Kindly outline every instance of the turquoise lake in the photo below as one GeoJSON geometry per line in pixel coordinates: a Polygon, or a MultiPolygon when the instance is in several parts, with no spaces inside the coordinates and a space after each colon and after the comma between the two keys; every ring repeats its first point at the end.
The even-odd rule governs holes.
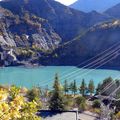
{"type": "Polygon", "coordinates": [[[55,73],[59,73],[58,74],[60,78],[61,83],[63,83],[65,79],[69,81],[67,82],[73,82],[71,81],[76,80],[78,87],[80,84],[82,79],[84,78],[87,84],[91,79],[94,80],[95,85],[96,85],[104,79],[110,76],[114,78],[114,79],[119,78],[120,78],[120,71],[114,70],[110,70],[100,69],[96,70],[92,69],[81,69],[76,67],[68,66],[51,66],[47,67],[44,67],[32,68],[14,67],[0,68],[0,84],[7,85],[11,85],[15,84],[15,85],[23,87],[23,86],[28,88],[32,88],[33,86],[37,86],[46,87],[47,85],[51,88],[54,80],[55,73]]]}

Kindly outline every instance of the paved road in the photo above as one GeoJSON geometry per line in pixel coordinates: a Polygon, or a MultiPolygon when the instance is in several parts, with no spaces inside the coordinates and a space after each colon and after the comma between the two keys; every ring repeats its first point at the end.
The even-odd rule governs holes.
{"type": "Polygon", "coordinates": [[[85,111],[85,112],[78,115],[78,119],[81,120],[97,120],[97,115],[92,113],[88,111],[85,111]]]}

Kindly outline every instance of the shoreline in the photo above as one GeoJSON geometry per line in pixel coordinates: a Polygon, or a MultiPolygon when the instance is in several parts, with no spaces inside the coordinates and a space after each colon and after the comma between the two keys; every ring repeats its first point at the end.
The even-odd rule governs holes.
{"type": "MultiPolygon", "coordinates": [[[[75,67],[79,69],[89,69],[89,68],[81,68],[76,66],[70,65],[49,65],[43,66],[45,65],[31,64],[26,64],[24,65],[16,65],[4,66],[0,66],[0,69],[5,68],[14,67],[18,68],[16,67],[21,68],[26,68],[30,69],[35,68],[39,68],[42,67],[40,68],[45,67],[52,67],[50,66],[59,67],[75,67]]],[[[95,70],[111,70],[120,71],[120,68],[118,67],[109,67],[106,66],[98,68],[95,70]]],[[[95,68],[90,68],[90,71],[91,70],[95,68]]]]}

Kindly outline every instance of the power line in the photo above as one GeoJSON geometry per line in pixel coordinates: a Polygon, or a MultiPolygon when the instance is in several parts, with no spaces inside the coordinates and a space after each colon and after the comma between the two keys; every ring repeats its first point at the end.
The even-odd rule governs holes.
{"type": "MultiPolygon", "coordinates": [[[[107,59],[103,57],[106,57],[107,55],[109,57],[108,55],[110,55],[108,53],[105,55],[88,64],[88,65],[83,66],[82,68],[79,69],[68,74],[65,77],[69,76],[75,73],[78,72],[81,70],[85,68],[89,68],[89,67],[91,68],[94,67],[94,65],[99,64],[102,61],[102,59],[107,59]],[[90,66],[91,64],[92,66],[90,66]],[[101,60],[101,61],[100,61],[101,60]],[[100,62],[99,61],[100,61],[100,62]],[[95,64],[94,63],[95,63],[95,64]],[[93,64],[93,65],[92,64],[93,64]]],[[[62,78],[66,79],[63,76],[62,78]]],[[[113,52],[113,51],[112,51],[113,52]]],[[[114,53],[113,54],[114,54],[114,53]]],[[[82,71],[83,72],[83,71],[82,71]]]]}
{"type": "MultiPolygon", "coordinates": [[[[109,56],[107,55],[107,57],[103,59],[102,60],[100,59],[97,61],[98,62],[92,65],[92,66],[88,67],[89,69],[95,67],[97,65],[105,61],[105,60],[109,59],[109,58],[114,57],[114,54],[116,55],[116,52],[111,54],[111,55],[109,55],[109,56]],[[101,60],[101,61],[100,60],[101,60]],[[100,61],[100,62],[99,62],[100,61]]],[[[72,77],[74,77],[75,75],[77,75],[77,74],[81,74],[81,72],[79,72],[80,70],[76,70],[76,71],[72,72],[72,74],[75,73],[72,77]],[[78,73],[77,73],[78,72],[78,73]]],[[[70,77],[71,74],[69,74],[69,77],[63,78],[66,79],[67,78],[68,79],[68,78],[72,78],[70,77]]],[[[85,72],[86,70],[82,71],[82,72],[85,72]]],[[[81,68],[84,69],[85,67],[81,68]]],[[[103,64],[104,65],[104,64],[103,64]]]]}
{"type": "MultiPolygon", "coordinates": [[[[96,67],[94,68],[96,69],[91,70],[84,74],[82,75],[87,75],[89,73],[102,66],[112,60],[115,59],[112,55],[111,57],[113,58],[111,58],[105,62],[100,65],[96,67]]],[[[118,55],[119,55],[119,54],[118,53],[118,55]]]]}
{"type": "MultiPolygon", "coordinates": [[[[120,46],[118,46],[118,48],[115,48],[115,50],[110,51],[106,55],[104,55],[104,57],[107,56],[112,53],[111,52],[114,52],[115,51],[115,54],[117,51],[115,51],[116,49],[118,49],[120,46]]],[[[81,68],[85,68],[85,66],[88,66],[88,65],[85,65],[84,67],[81,68]]],[[[72,73],[77,71],[73,71],[72,73]]],[[[100,58],[97,59],[101,60],[100,58]]],[[[107,50],[110,50],[110,49],[107,49],[107,50]]],[[[91,65],[91,63],[88,64],[91,65]]],[[[92,63],[94,63],[94,61],[92,63]]],[[[109,47],[112,48],[112,47],[109,47]]],[[[103,56],[102,56],[103,59],[103,56]]],[[[95,67],[93,66],[93,67],[95,67]]],[[[116,45],[116,44],[115,44],[116,45]]],[[[107,52],[107,51],[106,51],[107,52]]],[[[103,53],[103,52],[102,52],[103,53]]],[[[94,57],[95,58],[95,57],[94,57]]],[[[95,60],[96,61],[96,60],[95,60]]],[[[98,60],[97,60],[98,61],[98,60]]],[[[77,70],[78,71],[78,70],[77,70]]],[[[70,74],[69,75],[70,75],[70,74]]],[[[65,75],[66,76],[66,75],[65,75]]],[[[45,82],[45,81],[44,81],[45,82]]]]}
{"type": "Polygon", "coordinates": [[[103,93],[111,87],[115,82],[114,80],[115,80],[119,78],[118,77],[120,77],[120,75],[117,75],[119,76],[115,77],[113,81],[112,81],[101,91],[99,92],[102,93],[103,93]]]}
{"type": "MultiPolygon", "coordinates": [[[[101,55],[107,52],[108,52],[112,49],[113,51],[113,47],[116,47],[116,44],[118,46],[120,42],[119,42],[117,43],[116,43],[107,49],[93,57],[77,65],[77,67],[78,67],[86,63],[92,61],[90,60],[94,60],[94,59],[99,57],[101,55]]],[[[74,68],[70,70],[76,69],[74,68]]],[[[69,69],[68,72],[70,71],[69,69]]],[[[67,72],[62,72],[65,73],[67,72]]]]}

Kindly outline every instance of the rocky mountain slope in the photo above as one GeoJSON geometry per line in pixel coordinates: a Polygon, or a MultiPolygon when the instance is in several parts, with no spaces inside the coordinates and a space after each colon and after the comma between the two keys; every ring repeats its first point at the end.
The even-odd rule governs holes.
{"type": "Polygon", "coordinates": [[[120,3],[120,0],[77,0],[76,2],[69,6],[71,7],[75,9],[76,9],[86,12],[90,12],[94,10],[98,12],[102,12],[101,13],[108,9],[109,8],[110,8],[119,3],[120,3]]]}
{"type": "Polygon", "coordinates": [[[1,14],[0,23],[0,41],[1,45],[5,46],[18,47],[32,47],[33,45],[39,48],[40,49],[48,50],[49,49],[54,49],[56,45],[57,46],[61,39],[60,38],[54,31],[47,21],[46,20],[24,11],[24,12],[21,16],[15,15],[11,12],[10,11],[3,8],[0,8],[0,16],[1,14]]]}
{"type": "Polygon", "coordinates": [[[120,11],[120,3],[110,8],[104,12],[106,14],[110,16],[112,16],[116,18],[120,19],[120,13],[119,15],[120,11]]]}
{"type": "MultiPolygon", "coordinates": [[[[107,49],[109,49],[108,51],[106,53],[102,54],[94,59],[85,64],[85,65],[91,62],[92,62],[100,57],[102,57],[101,63],[99,59],[99,64],[97,64],[94,66],[92,67],[94,68],[99,65],[105,63],[103,62],[109,61],[104,65],[101,67],[105,66],[107,68],[111,67],[113,68],[115,67],[119,69],[120,63],[120,55],[119,57],[120,51],[120,20],[116,20],[111,22],[107,22],[100,24],[96,25],[90,28],[84,35],[77,38],[73,41],[69,43],[54,51],[53,55],[52,53],[51,63],[49,64],[54,63],[60,65],[77,65],[97,55],[101,53],[107,49]],[[108,54],[107,56],[103,57],[104,54],[108,54]],[[106,58],[105,61],[102,61],[104,57],[105,58],[106,58]],[[56,54],[56,56],[58,57],[54,58],[56,54]],[[110,50],[109,48],[111,48],[110,50]],[[115,54],[112,54],[113,53],[115,54]]],[[[83,66],[78,66],[81,67],[83,66]]]]}
{"type": "Polygon", "coordinates": [[[6,0],[8,1],[4,1],[0,2],[0,5],[4,8],[9,10],[14,14],[20,15],[23,14],[24,11],[27,11],[39,17],[41,17],[48,20],[48,21],[56,32],[57,33],[58,33],[60,37],[61,37],[63,41],[68,41],[72,39],[84,31],[85,29],[90,27],[95,24],[99,22],[102,22],[111,19],[111,17],[107,16],[106,15],[95,12],[90,13],[86,13],[72,9],[57,2],[53,0],[6,0]]]}
{"type": "MultiPolygon", "coordinates": [[[[0,2],[0,65],[4,65],[9,66],[9,65],[28,64],[56,65],[75,65],[88,59],[103,51],[110,46],[119,41],[120,33],[120,24],[119,20],[112,20],[117,18],[116,16],[110,15],[106,13],[102,14],[95,11],[88,13],[83,12],[70,8],[52,0],[4,0],[0,2]]],[[[119,58],[114,61],[110,62],[107,66],[115,66],[119,65],[119,58]]]]}
{"type": "Polygon", "coordinates": [[[94,11],[90,13],[86,13],[72,9],[57,2],[53,0],[2,0],[0,3],[0,52],[1,64],[5,64],[9,65],[13,64],[13,60],[22,61],[22,63],[26,62],[31,63],[37,63],[37,64],[41,63],[42,59],[42,57],[46,56],[59,46],[61,43],[61,45],[71,40],[78,35],[84,33],[87,29],[95,24],[113,19],[113,17],[109,17],[108,15],[101,14],[94,11]]]}

